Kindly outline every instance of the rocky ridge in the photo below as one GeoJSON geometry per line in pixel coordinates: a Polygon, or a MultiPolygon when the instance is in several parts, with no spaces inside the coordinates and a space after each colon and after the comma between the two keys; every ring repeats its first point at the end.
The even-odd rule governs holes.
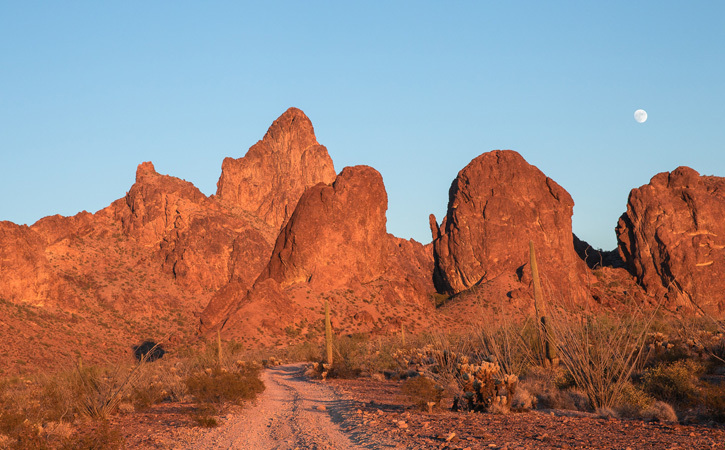
{"type": "Polygon", "coordinates": [[[627,203],[627,211],[620,217],[616,230],[620,252],[629,270],[650,295],[665,298],[671,308],[702,309],[721,316],[725,307],[723,299],[725,291],[725,223],[722,219],[725,212],[725,178],[701,175],[689,167],[680,167],[673,171],[656,174],[648,184],[632,190],[627,203]]]}
{"type": "MultiPolygon", "coordinates": [[[[305,191],[289,220],[279,234],[269,262],[250,291],[243,296],[229,291],[226,304],[214,305],[214,309],[225,310],[228,316],[224,321],[225,334],[241,339],[250,337],[260,328],[279,332],[280,323],[310,332],[308,324],[318,321],[320,298],[330,298],[339,324],[348,332],[380,330],[386,327],[398,328],[403,321],[409,322],[409,329],[416,329],[416,318],[423,322],[423,315],[433,309],[429,298],[434,291],[430,276],[432,265],[431,255],[421,244],[396,238],[386,232],[387,195],[380,174],[370,166],[345,167],[332,184],[319,183],[305,191]],[[278,318],[285,317],[290,320],[265,321],[270,314],[278,318]]],[[[217,319],[225,317],[213,311],[204,312],[203,321],[213,314],[217,319]]]]}
{"type": "Polygon", "coordinates": [[[458,175],[451,185],[447,212],[440,224],[431,216],[432,243],[426,245],[388,235],[386,228],[387,195],[380,173],[368,166],[346,167],[337,175],[327,149],[318,143],[310,120],[298,109],[292,107],[273,123],[265,135],[241,159],[225,158],[216,194],[208,197],[187,181],[157,173],[151,162],[139,164],[135,182],[126,195],[94,214],[84,211],[72,217],[49,216],[28,227],[0,221],[0,312],[5,318],[0,327],[9,347],[1,362],[15,371],[23,369],[11,363],[24,353],[31,337],[42,344],[28,366],[71,356],[81,348],[90,355],[124,354],[140,339],[171,335],[177,342],[219,328],[226,338],[242,339],[253,345],[275,345],[320,337],[319,319],[323,298],[333,304],[333,323],[339,332],[386,333],[458,326],[479,316],[482,310],[526,314],[532,303],[528,243],[534,241],[545,290],[551,299],[614,305],[633,298],[638,302],[653,302],[664,296],[672,308],[701,308],[721,315],[724,308],[722,216],[725,211],[723,178],[702,176],[686,167],[655,176],[649,184],[633,190],[617,228],[620,257],[612,252],[592,251],[571,233],[572,198],[563,188],[512,150],[497,150],[477,156],[458,175]],[[80,325],[65,328],[70,317],[80,325]],[[446,306],[435,308],[440,299],[447,299],[446,306]]]}
{"type": "Polygon", "coordinates": [[[290,108],[272,124],[262,140],[253,145],[244,157],[237,159],[225,158],[222,164],[222,173],[217,185],[216,197],[224,205],[233,209],[238,208],[258,217],[277,231],[289,218],[305,188],[321,182],[330,184],[336,177],[333,163],[325,147],[317,142],[311,120],[298,108],[290,108]]]}

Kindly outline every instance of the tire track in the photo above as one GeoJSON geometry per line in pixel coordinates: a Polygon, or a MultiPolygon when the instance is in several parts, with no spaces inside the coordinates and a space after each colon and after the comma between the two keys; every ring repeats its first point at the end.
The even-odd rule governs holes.
{"type": "Polygon", "coordinates": [[[304,377],[305,364],[292,364],[266,369],[261,376],[266,388],[256,401],[239,414],[229,417],[222,426],[208,432],[187,448],[202,449],[258,449],[262,450],[327,449],[374,449],[395,447],[383,439],[360,433],[355,412],[357,408],[353,402],[345,399],[324,383],[311,381],[304,377]]]}

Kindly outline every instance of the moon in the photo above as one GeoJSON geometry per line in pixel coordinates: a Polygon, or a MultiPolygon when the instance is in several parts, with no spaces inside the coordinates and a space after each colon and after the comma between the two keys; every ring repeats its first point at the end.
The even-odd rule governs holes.
{"type": "Polygon", "coordinates": [[[646,111],[642,109],[639,109],[634,112],[634,117],[635,121],[639,123],[643,123],[647,120],[648,116],[646,111]]]}

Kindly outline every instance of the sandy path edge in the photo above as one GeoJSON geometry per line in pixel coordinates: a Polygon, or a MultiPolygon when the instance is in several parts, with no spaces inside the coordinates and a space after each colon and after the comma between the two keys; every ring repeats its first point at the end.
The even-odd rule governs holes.
{"type": "Polygon", "coordinates": [[[357,406],[325,383],[304,378],[305,363],[296,363],[266,369],[261,375],[266,389],[254,402],[238,414],[232,415],[222,426],[206,433],[188,447],[196,449],[363,449],[394,447],[381,437],[373,440],[369,434],[358,432],[356,416],[357,406]]]}

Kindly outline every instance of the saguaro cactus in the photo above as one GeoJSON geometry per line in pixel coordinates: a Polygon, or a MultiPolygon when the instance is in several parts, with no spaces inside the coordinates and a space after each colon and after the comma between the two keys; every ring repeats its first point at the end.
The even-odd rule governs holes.
{"type": "Polygon", "coordinates": [[[543,299],[535,251],[533,241],[529,241],[530,259],[530,263],[532,274],[534,297],[534,302],[539,340],[544,357],[549,363],[554,364],[558,359],[556,353],[556,348],[552,335],[548,331],[547,326],[547,322],[545,314],[545,304],[543,299]]]}
{"type": "Polygon", "coordinates": [[[332,335],[332,330],[330,316],[329,302],[326,299],[324,304],[325,308],[325,327],[326,349],[326,363],[331,366],[333,363],[332,335]]]}
{"type": "Polygon", "coordinates": [[[217,329],[217,349],[218,363],[219,367],[223,366],[223,355],[222,344],[220,330],[221,329],[217,329]]]}

